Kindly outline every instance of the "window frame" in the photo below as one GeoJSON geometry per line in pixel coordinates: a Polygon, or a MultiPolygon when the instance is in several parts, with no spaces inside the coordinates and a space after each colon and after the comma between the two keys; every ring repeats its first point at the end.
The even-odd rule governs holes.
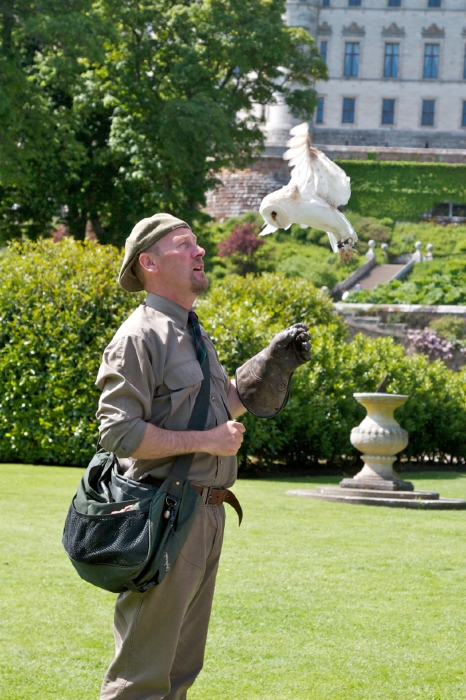
{"type": "Polygon", "coordinates": [[[356,112],[355,108],[356,98],[350,97],[343,97],[342,108],[342,124],[355,124],[355,112],[356,112]],[[353,118],[351,119],[345,119],[345,112],[353,118]],[[352,103],[351,107],[348,111],[346,103],[352,103]]]}
{"type": "Polygon", "coordinates": [[[382,105],[381,126],[387,126],[394,125],[395,121],[395,98],[382,98],[382,105]],[[389,114],[391,117],[391,121],[384,121],[384,115],[389,114]],[[391,103],[391,109],[385,109],[386,103],[391,103]]]}
{"type": "Polygon", "coordinates": [[[400,51],[400,42],[394,42],[390,41],[384,43],[384,54],[383,77],[386,78],[399,78],[400,51]],[[394,53],[390,55],[387,52],[387,47],[397,47],[397,51],[396,56],[394,53]],[[387,73],[387,60],[390,64],[390,74],[387,73]],[[394,62],[396,66],[396,71],[393,75],[393,68],[394,62]]]}
{"type": "Polygon", "coordinates": [[[421,126],[430,127],[435,127],[435,105],[436,99],[424,99],[424,97],[422,101],[421,118],[421,126]],[[433,105],[431,112],[431,122],[424,121],[425,116],[430,116],[430,111],[426,110],[425,107],[428,103],[433,105]]]}
{"type": "Polygon", "coordinates": [[[347,41],[345,44],[344,63],[344,67],[343,74],[345,78],[355,78],[359,77],[359,69],[360,47],[360,42],[347,41]],[[357,51],[353,53],[348,53],[348,46],[357,47],[357,51]],[[356,64],[356,70],[354,73],[354,67],[356,64]],[[349,71],[347,74],[347,67],[349,67],[349,71]]]}
{"type": "Polygon", "coordinates": [[[324,122],[325,97],[323,96],[319,96],[318,98],[315,115],[315,123],[318,124],[323,124],[324,122]]]}
{"type": "Polygon", "coordinates": [[[440,47],[440,43],[433,43],[429,42],[424,44],[423,78],[429,80],[434,80],[438,79],[439,75],[439,69],[440,47]],[[432,50],[437,48],[437,55],[428,55],[428,51],[431,47],[432,50]],[[431,74],[435,72],[435,76],[431,74]]]}
{"type": "Polygon", "coordinates": [[[322,60],[328,65],[327,59],[328,55],[328,41],[329,40],[325,39],[324,40],[320,40],[319,49],[321,56],[322,60]],[[324,53],[322,50],[322,46],[325,45],[325,49],[324,53]]]}

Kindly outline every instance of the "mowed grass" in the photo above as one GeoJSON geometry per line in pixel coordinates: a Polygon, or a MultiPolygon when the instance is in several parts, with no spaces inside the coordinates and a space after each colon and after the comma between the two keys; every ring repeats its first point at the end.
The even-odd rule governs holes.
{"type": "MultiPolygon", "coordinates": [[[[246,513],[240,529],[234,511],[228,508],[228,524],[212,617],[205,668],[189,695],[190,700],[421,700],[464,700],[466,696],[466,511],[417,511],[336,504],[286,496],[289,487],[313,488],[316,484],[337,483],[338,479],[312,479],[240,481],[234,487],[246,513]]],[[[112,624],[114,596],[80,581],[61,549],[61,532],[69,502],[82,472],[73,469],[2,464],[0,524],[1,610],[0,697],[4,700],[97,700],[101,679],[113,653],[112,624]]],[[[443,496],[466,498],[466,476],[460,474],[411,474],[417,488],[440,491],[443,496]]]]}

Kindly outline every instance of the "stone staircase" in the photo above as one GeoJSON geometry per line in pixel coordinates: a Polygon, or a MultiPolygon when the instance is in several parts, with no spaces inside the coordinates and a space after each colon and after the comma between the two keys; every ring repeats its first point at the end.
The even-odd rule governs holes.
{"type": "Polygon", "coordinates": [[[357,284],[364,290],[370,290],[380,284],[383,284],[397,277],[398,273],[402,271],[405,266],[404,264],[381,264],[374,267],[358,280],[357,284]]]}

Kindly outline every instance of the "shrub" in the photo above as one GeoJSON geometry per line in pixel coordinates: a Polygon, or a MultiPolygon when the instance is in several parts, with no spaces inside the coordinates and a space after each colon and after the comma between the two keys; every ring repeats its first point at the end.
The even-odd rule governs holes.
{"type": "Polygon", "coordinates": [[[94,419],[99,393],[94,384],[103,349],[117,328],[138,302],[138,295],[125,294],[115,282],[121,259],[121,252],[110,246],[74,242],[70,237],[57,244],[50,239],[28,244],[11,244],[0,258],[0,383],[2,390],[0,401],[0,460],[5,461],[84,466],[97,442],[97,427],[94,419]]]}
{"type": "Polygon", "coordinates": [[[259,278],[246,278],[248,283],[230,278],[225,284],[214,289],[199,305],[204,324],[215,341],[220,358],[230,374],[245,360],[266,345],[277,331],[293,322],[306,321],[310,326],[313,355],[312,361],[295,372],[290,400],[286,408],[276,417],[263,421],[247,414],[243,419],[247,429],[240,455],[244,468],[249,469],[248,458],[255,457],[260,461],[260,469],[277,471],[276,462],[285,462],[301,473],[320,460],[328,460],[333,463],[357,462],[357,455],[349,440],[351,429],[361,421],[366,412],[351,396],[356,391],[374,391],[387,372],[392,376],[387,391],[409,394],[411,398],[398,412],[401,425],[410,432],[410,441],[405,454],[412,459],[437,456],[442,459],[449,455],[464,461],[466,457],[466,406],[465,373],[453,374],[440,360],[430,364],[425,356],[406,357],[402,347],[390,339],[371,339],[359,334],[350,344],[340,320],[332,314],[332,306],[304,282],[293,279],[293,285],[277,275],[265,275],[259,278]]]}
{"type": "Polygon", "coordinates": [[[426,329],[422,330],[411,330],[407,332],[408,340],[415,352],[425,354],[431,359],[441,359],[446,362],[453,358],[453,352],[455,348],[454,344],[447,340],[438,336],[432,329],[426,329]]]}
{"type": "Polygon", "coordinates": [[[236,266],[236,272],[241,275],[259,271],[260,262],[267,259],[268,255],[259,250],[265,243],[264,239],[259,237],[260,228],[252,222],[245,223],[237,223],[229,236],[223,241],[219,243],[218,250],[218,254],[220,258],[229,257],[236,266]]]}
{"type": "MultiPolygon", "coordinates": [[[[466,461],[466,372],[454,374],[439,359],[431,364],[425,356],[404,357],[403,349],[389,339],[370,339],[360,335],[348,344],[344,324],[335,313],[327,295],[322,295],[305,280],[275,274],[241,277],[233,275],[214,287],[198,304],[200,318],[214,340],[222,362],[231,376],[239,365],[267,345],[275,333],[296,322],[308,322],[313,346],[313,360],[295,372],[290,404],[275,418],[263,420],[247,415],[243,418],[247,428],[240,458],[245,469],[278,470],[277,462],[286,462],[301,473],[321,460],[354,464],[357,455],[349,440],[350,430],[361,421],[365,411],[352,397],[354,391],[373,391],[388,371],[391,375],[389,391],[410,394],[410,400],[398,412],[400,422],[411,434],[406,454],[412,458],[451,456],[466,461]]],[[[2,388],[0,403],[0,459],[4,461],[86,466],[95,447],[98,432],[94,416],[99,394],[94,384],[104,346],[142,297],[125,293],[115,283],[122,253],[115,248],[65,239],[56,245],[51,240],[11,245],[0,257],[0,380],[2,388]]]]}
{"type": "Polygon", "coordinates": [[[277,265],[277,272],[282,273],[287,277],[300,277],[309,281],[317,288],[327,286],[330,290],[336,285],[339,280],[334,267],[328,264],[322,263],[315,263],[307,257],[302,255],[294,255],[285,259],[277,265]]]}
{"type": "Polygon", "coordinates": [[[429,327],[439,336],[453,343],[462,340],[466,338],[466,323],[464,319],[456,316],[447,316],[449,315],[436,319],[430,322],[429,327]]]}

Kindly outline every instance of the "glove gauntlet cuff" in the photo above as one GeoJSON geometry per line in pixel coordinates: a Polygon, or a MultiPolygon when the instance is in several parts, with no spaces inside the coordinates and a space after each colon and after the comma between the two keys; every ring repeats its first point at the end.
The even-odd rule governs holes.
{"type": "Polygon", "coordinates": [[[285,407],[289,397],[292,371],[287,371],[271,356],[267,348],[250,359],[237,369],[235,377],[237,390],[240,400],[249,412],[258,417],[265,418],[275,416],[285,407]]]}

